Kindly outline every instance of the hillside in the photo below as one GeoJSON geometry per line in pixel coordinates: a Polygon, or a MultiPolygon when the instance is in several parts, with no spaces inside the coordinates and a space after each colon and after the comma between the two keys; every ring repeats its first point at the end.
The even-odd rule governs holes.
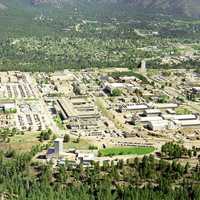
{"type": "MultiPolygon", "coordinates": [[[[198,0],[92,0],[94,1],[86,0],[82,0],[86,5],[91,2],[99,4],[99,3],[104,4],[116,4],[120,5],[120,7],[126,6],[127,3],[131,7],[134,12],[138,10],[138,9],[142,12],[147,12],[147,13],[151,12],[170,15],[181,17],[200,17],[200,1],[198,0]]],[[[36,5],[44,3],[50,3],[56,5],[56,4],[60,6],[66,3],[73,2],[72,0],[31,0],[32,5],[36,5]]]]}
{"type": "Polygon", "coordinates": [[[123,3],[128,3],[132,5],[134,7],[138,7],[153,11],[159,12],[167,14],[182,16],[188,16],[199,17],[200,15],[200,1],[198,0],[138,0],[118,0],[123,3]]]}
{"type": "MultiPolygon", "coordinates": [[[[1,5],[0,14],[0,53],[0,70],[7,70],[20,69],[24,71],[35,71],[39,70],[46,71],[51,71],[57,69],[95,67],[130,67],[137,66],[139,61],[143,59],[149,59],[153,61],[147,65],[152,67],[159,66],[160,60],[163,56],[179,56],[183,51],[177,44],[185,42],[194,44],[194,51],[198,51],[199,47],[195,46],[200,37],[200,20],[184,16],[190,16],[190,6],[186,6],[187,2],[178,5],[171,1],[167,1],[163,0],[161,5],[161,0],[150,1],[114,0],[39,0],[35,1],[27,0],[0,0],[1,5]],[[180,7],[176,13],[179,17],[172,17],[170,14],[173,10],[171,5],[180,7]],[[159,9],[159,12],[154,11],[159,9]]],[[[188,67],[196,65],[199,63],[187,63],[188,67]]]]}

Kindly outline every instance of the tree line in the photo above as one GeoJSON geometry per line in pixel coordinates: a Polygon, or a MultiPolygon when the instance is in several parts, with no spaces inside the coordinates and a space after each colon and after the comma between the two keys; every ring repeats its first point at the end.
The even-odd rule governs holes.
{"type": "Polygon", "coordinates": [[[125,164],[123,160],[117,162],[113,161],[111,163],[104,161],[102,166],[98,163],[92,163],[92,167],[86,168],[81,164],[74,168],[68,160],[64,165],[60,165],[53,169],[53,163],[43,164],[33,160],[32,159],[36,154],[47,147],[39,145],[33,147],[30,152],[18,154],[17,152],[9,155],[4,152],[0,151],[0,197],[5,199],[18,200],[16,199],[31,200],[90,200],[119,200],[117,199],[127,200],[196,200],[200,199],[200,167],[198,163],[196,167],[192,167],[187,163],[183,165],[176,161],[169,162],[162,159],[158,160],[153,155],[145,156],[141,159],[137,158],[133,159],[129,159],[125,164]]]}

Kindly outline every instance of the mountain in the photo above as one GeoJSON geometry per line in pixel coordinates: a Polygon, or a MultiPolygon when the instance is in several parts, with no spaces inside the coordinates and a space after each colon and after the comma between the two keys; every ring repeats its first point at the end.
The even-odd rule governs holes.
{"type": "Polygon", "coordinates": [[[183,16],[188,16],[199,17],[200,15],[200,1],[198,0],[119,0],[117,1],[122,3],[126,3],[130,4],[134,9],[134,7],[138,8],[142,8],[146,10],[154,11],[163,13],[167,14],[183,16]]]}
{"type": "MultiPolygon", "coordinates": [[[[150,12],[162,14],[166,14],[175,16],[192,17],[200,17],[200,0],[78,0],[84,2],[85,2],[85,4],[93,2],[91,3],[113,4],[117,4],[121,6],[122,7],[127,5],[131,6],[132,10],[135,11],[139,9],[142,12],[150,12]]],[[[61,5],[63,2],[63,4],[67,2],[72,2],[75,0],[31,0],[32,5],[36,5],[44,3],[52,3],[61,5]]]]}

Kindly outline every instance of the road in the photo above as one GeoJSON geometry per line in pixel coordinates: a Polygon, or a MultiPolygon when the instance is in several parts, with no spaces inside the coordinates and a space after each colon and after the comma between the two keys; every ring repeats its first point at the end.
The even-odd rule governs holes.
{"type": "Polygon", "coordinates": [[[42,112],[44,113],[45,118],[48,123],[49,128],[53,131],[53,133],[60,135],[62,135],[66,133],[66,131],[64,130],[60,130],[56,124],[56,123],[53,118],[53,117],[50,112],[42,94],[37,87],[37,84],[35,79],[33,77],[31,81],[33,87],[34,87],[35,92],[39,99],[39,103],[40,103],[42,108],[42,112]]]}

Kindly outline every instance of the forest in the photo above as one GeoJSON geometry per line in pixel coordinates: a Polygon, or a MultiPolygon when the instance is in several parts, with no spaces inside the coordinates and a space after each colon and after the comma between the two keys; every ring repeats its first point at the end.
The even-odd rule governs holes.
{"type": "Polygon", "coordinates": [[[0,11],[0,26],[3,27],[0,31],[0,70],[44,71],[46,72],[71,68],[81,69],[88,68],[123,67],[136,68],[142,59],[147,59],[148,68],[183,68],[198,67],[199,61],[188,61],[184,63],[169,65],[160,65],[161,58],[171,56],[181,56],[183,50],[179,46],[181,45],[198,55],[199,51],[200,24],[198,20],[190,19],[171,19],[170,16],[159,16],[148,13],[132,12],[128,5],[120,6],[113,4],[101,3],[98,1],[87,1],[87,5],[82,1],[75,1],[62,7],[56,8],[47,4],[38,6],[30,5],[30,2],[26,0],[14,0],[8,1],[2,0],[2,2],[8,8],[0,11]]]}
{"type": "MultiPolygon", "coordinates": [[[[67,200],[103,200],[119,200],[117,199],[127,200],[196,200],[200,199],[200,165],[192,166],[188,163],[182,164],[176,160],[170,161],[164,160],[164,158],[158,159],[152,155],[141,158],[129,159],[125,164],[123,160],[117,162],[113,161],[109,163],[105,160],[102,166],[97,163],[93,163],[92,167],[86,168],[81,164],[74,168],[67,160],[64,165],[59,165],[54,169],[51,162],[44,164],[34,160],[35,155],[48,147],[45,145],[38,145],[31,148],[30,152],[22,153],[14,153],[0,152],[0,197],[6,199],[15,200],[19,199],[28,200],[67,200]]],[[[187,153],[186,149],[169,142],[162,148],[163,154],[165,158],[169,152],[181,152],[187,153]]],[[[172,154],[181,156],[180,154],[172,153],[172,154]]]]}

